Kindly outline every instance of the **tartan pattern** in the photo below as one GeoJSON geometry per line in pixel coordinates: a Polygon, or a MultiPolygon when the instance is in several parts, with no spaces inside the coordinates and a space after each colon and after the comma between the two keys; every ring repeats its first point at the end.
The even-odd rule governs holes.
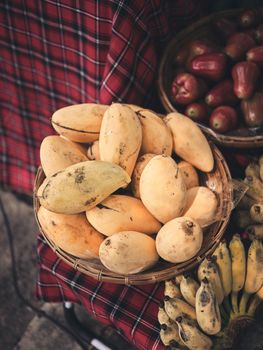
{"type": "MultiPolygon", "coordinates": [[[[67,105],[88,102],[109,104],[114,101],[132,103],[162,111],[157,94],[157,73],[161,55],[171,36],[185,25],[203,15],[206,1],[186,0],[96,0],[42,0],[38,1],[26,0],[1,0],[0,5],[0,184],[13,190],[31,195],[36,171],[40,163],[39,154],[40,144],[44,137],[55,133],[50,124],[50,119],[54,111],[67,105]]],[[[80,303],[102,323],[114,326],[131,342],[139,349],[163,349],[159,336],[159,329],[157,321],[158,302],[163,296],[163,283],[141,286],[124,286],[107,283],[100,283],[70,267],[58,258],[39,235],[38,241],[39,271],[36,293],[38,298],[47,301],[60,301],[67,300],[80,303]]]]}
{"type": "Polygon", "coordinates": [[[115,284],[99,282],[94,279],[79,272],[62,261],[55,254],[48,246],[43,237],[39,235],[38,240],[39,272],[38,281],[36,291],[37,297],[45,301],[70,301],[80,303],[86,308],[89,313],[103,324],[115,327],[127,340],[135,345],[137,349],[148,350],[160,350],[164,348],[159,337],[159,326],[157,318],[158,307],[159,301],[163,299],[164,284],[162,282],[147,285],[137,286],[126,286],[115,284]]]}
{"type": "Polygon", "coordinates": [[[0,4],[0,156],[0,183],[17,191],[31,194],[36,170],[39,164],[39,146],[44,137],[54,133],[50,123],[50,119],[54,111],[67,105],[88,102],[92,102],[109,104],[114,101],[128,102],[150,107],[156,110],[160,108],[156,90],[158,64],[164,47],[174,32],[191,20],[202,14],[200,2],[192,0],[183,1],[166,0],[121,0],[94,1],[88,0],[43,0],[39,1],[23,0],[2,0],[0,4]]]}

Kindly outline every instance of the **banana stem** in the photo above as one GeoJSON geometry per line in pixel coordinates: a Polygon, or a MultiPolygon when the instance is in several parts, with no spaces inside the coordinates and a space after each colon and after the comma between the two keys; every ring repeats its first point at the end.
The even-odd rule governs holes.
{"type": "Polygon", "coordinates": [[[247,304],[250,294],[244,291],[242,295],[239,307],[239,314],[242,315],[246,313],[247,304]]]}
{"type": "Polygon", "coordinates": [[[255,313],[257,308],[260,304],[262,302],[262,298],[261,300],[257,295],[255,295],[252,300],[249,306],[247,313],[249,316],[253,317],[255,313]]]}
{"type": "Polygon", "coordinates": [[[236,292],[232,291],[231,296],[232,310],[234,314],[238,314],[239,313],[238,306],[238,292],[236,292]]]}
{"type": "Polygon", "coordinates": [[[224,308],[222,304],[219,306],[219,307],[222,320],[222,322],[226,325],[228,322],[230,316],[228,315],[224,308]]]}
{"type": "Polygon", "coordinates": [[[226,295],[223,301],[223,304],[226,311],[229,316],[231,312],[231,305],[229,299],[228,295],[227,297],[226,295]]]}

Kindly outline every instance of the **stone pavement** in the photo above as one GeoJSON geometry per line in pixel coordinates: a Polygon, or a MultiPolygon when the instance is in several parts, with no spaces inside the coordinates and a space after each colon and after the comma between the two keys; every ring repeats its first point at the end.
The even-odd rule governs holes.
{"type": "MultiPolygon", "coordinates": [[[[3,350],[71,350],[81,350],[81,346],[68,334],[63,331],[47,319],[38,316],[30,309],[24,305],[15,292],[12,279],[11,260],[8,241],[8,237],[6,233],[2,212],[0,210],[0,349],[3,350]]],[[[2,200],[12,228],[19,288],[23,293],[24,297],[28,300],[35,306],[43,310],[66,326],[68,326],[64,317],[63,305],[60,303],[44,303],[37,300],[34,293],[37,274],[36,265],[37,260],[36,251],[36,234],[38,230],[31,203],[27,203],[13,194],[0,189],[0,195],[2,200]]],[[[78,317],[89,329],[92,328],[96,335],[100,337],[106,338],[107,344],[113,350],[129,350],[133,349],[110,327],[103,327],[90,317],[80,305],[75,307],[78,317]]],[[[86,349],[95,349],[86,345],[86,349]]]]}

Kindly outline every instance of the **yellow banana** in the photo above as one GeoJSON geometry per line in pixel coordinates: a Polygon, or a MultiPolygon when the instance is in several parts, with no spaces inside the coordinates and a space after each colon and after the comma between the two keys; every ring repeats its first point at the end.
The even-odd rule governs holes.
{"type": "Polygon", "coordinates": [[[164,324],[168,325],[171,321],[164,308],[164,304],[165,303],[161,304],[160,303],[157,316],[159,324],[162,326],[164,324]]]}
{"type": "Polygon", "coordinates": [[[164,292],[164,296],[167,296],[171,298],[180,297],[181,297],[181,293],[179,287],[172,281],[174,280],[166,280],[165,283],[164,292]]]}
{"type": "Polygon", "coordinates": [[[189,276],[183,276],[180,283],[180,291],[184,299],[191,305],[195,307],[195,299],[196,293],[200,285],[199,284],[199,283],[189,276]]]}
{"type": "Polygon", "coordinates": [[[201,331],[199,329],[195,321],[183,315],[184,316],[179,316],[176,318],[176,322],[178,326],[179,330],[179,335],[182,341],[187,347],[188,349],[193,350],[209,350],[211,349],[213,344],[211,339],[201,331]]]}
{"type": "Polygon", "coordinates": [[[179,331],[176,322],[172,321],[167,314],[164,308],[164,304],[162,301],[159,306],[157,317],[160,325],[161,330],[160,331],[160,336],[161,340],[165,346],[169,346],[175,349],[178,347],[180,350],[180,345],[183,345],[181,340],[179,336],[179,331]]]}
{"type": "Polygon", "coordinates": [[[180,344],[182,344],[182,342],[179,336],[179,332],[177,324],[174,322],[170,322],[168,325],[164,324],[161,325],[160,336],[162,343],[166,346],[170,346],[174,347],[178,346],[179,350],[180,348],[180,344]]]}
{"type": "Polygon", "coordinates": [[[225,241],[221,241],[212,256],[216,258],[215,261],[218,268],[220,277],[224,291],[224,295],[227,296],[231,293],[232,287],[232,270],[230,252],[225,241]]]}
{"type": "Polygon", "coordinates": [[[255,293],[262,287],[263,281],[263,245],[261,241],[254,239],[251,243],[248,252],[247,264],[246,277],[245,284],[240,304],[239,310],[240,314],[244,314],[246,311],[247,302],[250,294],[255,293]]]}
{"type": "Polygon", "coordinates": [[[211,284],[215,292],[217,300],[219,305],[221,304],[224,298],[224,292],[222,284],[217,266],[212,260],[204,259],[202,263],[199,265],[198,272],[198,278],[200,282],[206,277],[211,284]]]}
{"type": "Polygon", "coordinates": [[[217,334],[221,329],[221,317],[218,303],[216,297],[215,293],[209,281],[205,277],[205,279],[201,281],[201,285],[197,291],[196,296],[196,309],[197,321],[200,327],[206,334],[213,335],[217,334]]]}
{"type": "Polygon", "coordinates": [[[232,265],[232,291],[231,296],[233,312],[238,314],[238,306],[237,299],[238,293],[243,287],[245,281],[246,271],[246,260],[245,249],[239,234],[235,234],[232,238],[229,245],[230,252],[232,265]]]}
{"type": "Polygon", "coordinates": [[[164,300],[164,307],[167,314],[171,320],[174,320],[183,313],[190,317],[191,318],[196,320],[196,313],[194,308],[185,301],[178,298],[171,298],[165,297],[164,300]]]}

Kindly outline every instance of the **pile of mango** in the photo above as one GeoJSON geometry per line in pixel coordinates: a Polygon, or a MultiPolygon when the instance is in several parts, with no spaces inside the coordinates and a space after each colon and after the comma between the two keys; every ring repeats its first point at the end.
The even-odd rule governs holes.
{"type": "Polygon", "coordinates": [[[37,192],[40,207],[37,214],[41,227],[52,242],[67,253],[82,259],[98,259],[109,270],[119,274],[134,274],[152,267],[161,259],[174,263],[179,263],[192,258],[197,254],[203,244],[203,228],[215,221],[218,209],[218,199],[213,190],[200,183],[199,174],[212,171],[214,167],[214,156],[209,143],[199,127],[190,119],[180,113],[171,113],[163,117],[152,111],[138,106],[116,103],[105,105],[87,103],[65,107],[56,111],[51,118],[52,125],[58,134],[45,137],[40,148],[41,165],[46,177],[37,192]]]}

